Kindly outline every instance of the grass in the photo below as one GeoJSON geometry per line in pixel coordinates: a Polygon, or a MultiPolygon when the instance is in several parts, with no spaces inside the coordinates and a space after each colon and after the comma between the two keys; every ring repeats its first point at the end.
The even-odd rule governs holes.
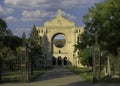
{"type": "Polygon", "coordinates": [[[20,71],[15,71],[13,72],[6,72],[2,74],[2,82],[19,82],[20,78],[20,71]]]}
{"type": "MultiPolygon", "coordinates": [[[[87,68],[83,68],[71,67],[67,67],[68,69],[78,75],[83,79],[86,81],[92,82],[93,78],[93,74],[91,71],[88,75],[88,69],[87,68]]],[[[101,80],[100,78],[99,82],[112,83],[120,83],[120,77],[113,77],[112,75],[110,76],[104,76],[103,72],[102,74],[101,72],[101,80]]]]}
{"type": "Polygon", "coordinates": [[[53,68],[43,68],[35,70],[33,75],[32,76],[32,81],[34,81],[41,75],[52,69],[53,68]]]}
{"type": "Polygon", "coordinates": [[[106,77],[101,78],[100,82],[104,82],[111,83],[120,83],[120,77],[116,77],[108,76],[104,76],[106,77]]]}
{"type": "Polygon", "coordinates": [[[72,67],[68,67],[68,69],[78,75],[83,79],[86,81],[88,81],[92,82],[92,80],[93,76],[91,72],[89,73],[87,68],[82,68],[72,67]]]}
{"type": "MultiPolygon", "coordinates": [[[[16,71],[12,72],[6,72],[2,74],[2,81],[3,83],[12,82],[16,83],[20,82],[21,72],[19,71],[16,71]]],[[[35,79],[37,78],[41,75],[50,70],[52,69],[50,68],[39,68],[41,69],[34,70],[34,72],[32,76],[31,75],[31,80],[33,81],[37,80],[35,79]]]]}

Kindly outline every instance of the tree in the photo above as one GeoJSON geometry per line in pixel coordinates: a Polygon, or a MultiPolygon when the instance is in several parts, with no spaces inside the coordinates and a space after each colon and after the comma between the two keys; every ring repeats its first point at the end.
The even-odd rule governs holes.
{"type": "Polygon", "coordinates": [[[2,32],[6,31],[7,25],[7,24],[4,20],[0,18],[0,29],[2,32]]]}
{"type": "Polygon", "coordinates": [[[13,34],[11,30],[9,29],[7,29],[6,32],[6,36],[13,36],[13,34]]]}
{"type": "Polygon", "coordinates": [[[0,80],[1,82],[2,70],[2,65],[3,53],[3,42],[6,30],[7,26],[6,22],[2,19],[0,17],[0,80]]]}
{"type": "MultiPolygon", "coordinates": [[[[84,20],[83,20],[86,26],[85,25],[86,32],[87,30],[87,35],[89,34],[88,40],[92,38],[93,39],[94,37],[95,32],[97,31],[99,34],[99,44],[101,45],[101,49],[109,51],[111,53],[116,54],[117,50],[117,46],[118,48],[120,45],[120,39],[119,41],[120,33],[120,28],[119,30],[120,26],[119,24],[120,22],[120,12],[119,14],[120,4],[119,6],[120,1],[118,0],[104,0],[104,1],[95,5],[96,6],[89,9],[89,13],[84,16],[84,20]]],[[[93,41],[93,40],[91,40],[91,44],[93,41]]]]}
{"type": "MultiPolygon", "coordinates": [[[[117,48],[120,47],[120,39],[119,41],[120,35],[120,28],[119,30],[120,26],[120,1],[118,0],[105,0],[102,2],[97,4],[96,3],[94,7],[90,8],[89,7],[89,12],[85,15],[83,16],[83,20],[85,24],[85,32],[82,34],[83,35],[79,37],[79,41],[81,42],[78,42],[77,47],[80,51],[80,49],[85,49],[87,45],[91,47],[95,45],[95,32],[98,32],[99,36],[98,41],[100,45],[101,50],[104,54],[105,52],[103,51],[107,51],[107,53],[106,54],[118,55],[117,54],[117,48]]],[[[105,57],[101,57],[104,58],[103,61],[105,60],[105,57]]],[[[109,56],[109,55],[105,55],[108,56],[109,56]]],[[[108,57],[106,60],[107,61],[108,57]]]]}
{"type": "Polygon", "coordinates": [[[0,18],[0,82],[1,80],[3,68],[4,65],[4,72],[7,66],[8,67],[9,67],[10,70],[13,69],[13,63],[10,62],[17,60],[16,59],[15,57],[16,53],[16,47],[20,46],[22,43],[21,37],[20,39],[18,36],[15,36],[13,35],[11,30],[9,29],[7,29],[7,25],[5,21],[0,18]],[[6,62],[8,63],[10,64],[6,64],[6,62]]]}
{"type": "Polygon", "coordinates": [[[28,43],[28,47],[30,51],[29,53],[31,64],[31,74],[33,74],[33,68],[35,63],[35,59],[36,57],[40,57],[41,53],[42,54],[40,42],[40,39],[37,31],[35,25],[34,25],[31,31],[30,36],[30,38],[29,36],[27,43],[28,41],[27,45],[28,43]]]}
{"type": "Polygon", "coordinates": [[[79,58],[80,56],[80,60],[82,64],[82,65],[87,66],[87,67],[92,66],[92,54],[88,48],[82,50],[81,49],[80,54],[79,58]]]}
{"type": "Polygon", "coordinates": [[[26,35],[24,31],[22,35],[22,41],[24,47],[26,44],[26,35]]]}

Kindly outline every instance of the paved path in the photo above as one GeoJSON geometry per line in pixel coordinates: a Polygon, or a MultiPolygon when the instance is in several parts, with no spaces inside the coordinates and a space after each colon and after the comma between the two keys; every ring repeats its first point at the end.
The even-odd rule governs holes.
{"type": "Polygon", "coordinates": [[[78,76],[66,69],[60,67],[58,68],[54,68],[53,70],[49,71],[43,75],[38,78],[35,82],[29,83],[15,84],[16,83],[12,84],[14,83],[4,84],[0,84],[0,86],[120,86],[120,84],[116,84],[104,83],[93,84],[89,82],[87,82],[83,80],[78,76]]]}
{"type": "Polygon", "coordinates": [[[37,86],[70,86],[70,84],[74,83],[78,83],[79,81],[83,81],[80,77],[71,72],[67,69],[59,67],[60,68],[56,68],[50,71],[43,75],[44,76],[39,77],[37,82],[32,83],[32,85],[37,86]],[[41,84],[38,84],[39,83],[41,84]]]}

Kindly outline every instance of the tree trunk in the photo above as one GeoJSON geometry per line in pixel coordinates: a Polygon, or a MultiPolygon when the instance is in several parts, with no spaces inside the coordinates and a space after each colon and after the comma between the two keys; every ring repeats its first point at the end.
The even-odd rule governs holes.
{"type": "Polygon", "coordinates": [[[0,57],[0,83],[2,80],[2,59],[0,57]]]}
{"type": "Polygon", "coordinates": [[[33,71],[33,64],[31,64],[31,74],[32,76],[34,72],[33,71]]]}
{"type": "Polygon", "coordinates": [[[110,75],[111,73],[110,62],[110,58],[108,54],[107,61],[107,74],[110,75]]]}

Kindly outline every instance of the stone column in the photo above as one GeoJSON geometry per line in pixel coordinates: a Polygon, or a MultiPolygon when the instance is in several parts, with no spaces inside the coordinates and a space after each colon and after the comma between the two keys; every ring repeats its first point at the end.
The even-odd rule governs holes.
{"type": "Polygon", "coordinates": [[[62,66],[64,66],[64,59],[61,59],[62,63],[62,66]]]}

